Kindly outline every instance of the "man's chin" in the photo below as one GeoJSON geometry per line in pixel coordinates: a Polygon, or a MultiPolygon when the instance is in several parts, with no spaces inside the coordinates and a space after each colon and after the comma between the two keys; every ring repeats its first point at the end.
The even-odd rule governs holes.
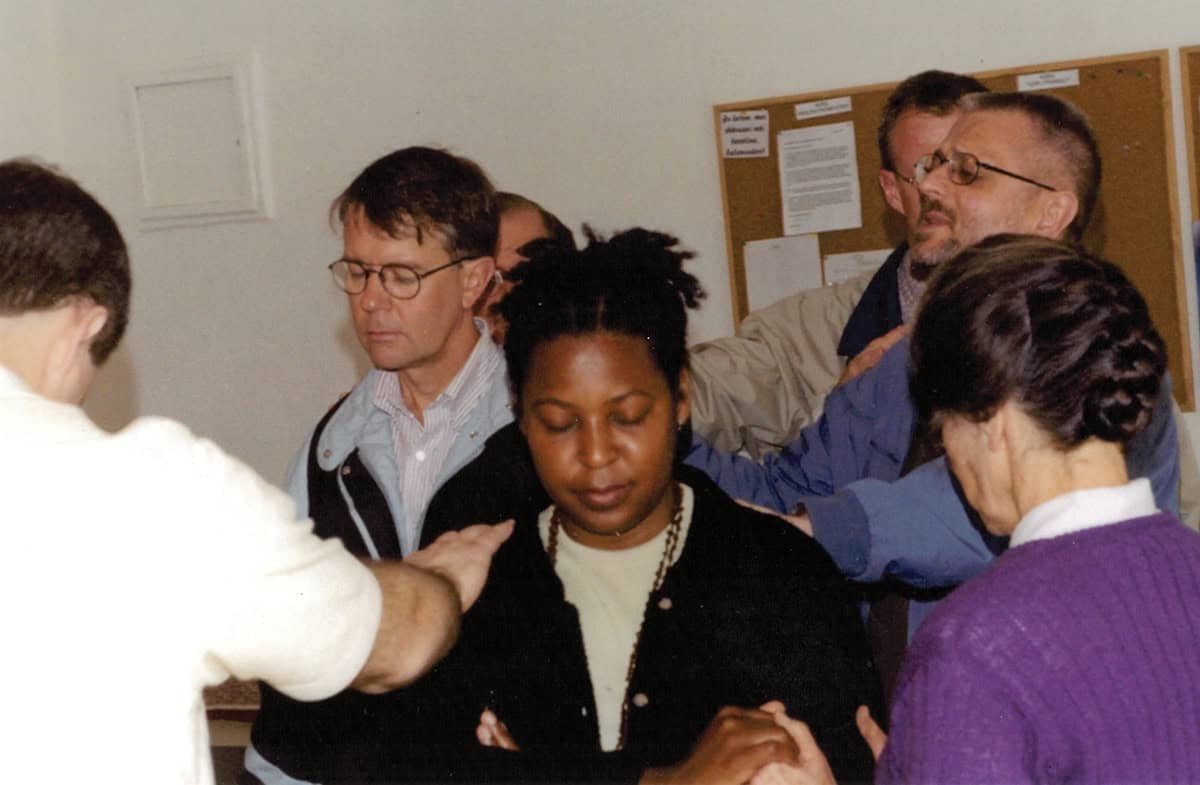
{"type": "Polygon", "coordinates": [[[925,249],[915,248],[910,250],[910,273],[914,279],[920,282],[925,282],[933,275],[940,266],[956,255],[959,249],[955,243],[945,243],[938,246],[925,249]]]}
{"type": "Polygon", "coordinates": [[[940,263],[932,263],[923,261],[919,262],[914,259],[910,265],[910,274],[913,279],[922,283],[926,282],[930,279],[940,266],[940,263]]]}

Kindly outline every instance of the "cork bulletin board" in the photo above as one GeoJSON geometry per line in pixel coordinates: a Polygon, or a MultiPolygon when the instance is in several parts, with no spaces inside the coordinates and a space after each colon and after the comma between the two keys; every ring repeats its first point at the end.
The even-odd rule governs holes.
{"type": "MultiPolygon", "coordinates": [[[[1102,191],[1084,242],[1087,248],[1120,264],[1146,297],[1155,321],[1167,342],[1176,398],[1185,410],[1195,408],[1180,231],[1167,52],[1163,50],[1067,62],[1047,63],[973,74],[993,91],[1015,91],[1019,77],[1076,71],[1077,83],[1041,89],[1071,101],[1086,113],[1095,128],[1103,161],[1102,191]]],[[[861,204],[861,227],[818,233],[821,255],[893,248],[905,238],[902,217],[887,208],[877,183],[880,162],[874,136],[884,101],[896,82],[716,105],[714,113],[735,324],[749,313],[744,243],[784,236],[777,138],[780,131],[852,120],[861,204]],[[760,157],[724,157],[722,113],[765,111],[769,127],[767,155],[760,157]],[[825,101],[846,111],[798,120],[796,105],[825,101]]],[[[1200,62],[1192,51],[1192,81],[1200,80],[1200,62]]]]}
{"type": "Polygon", "coordinates": [[[1192,218],[1193,223],[1200,221],[1200,45],[1180,49],[1181,70],[1183,86],[1183,100],[1189,164],[1188,169],[1190,177],[1192,218]]]}

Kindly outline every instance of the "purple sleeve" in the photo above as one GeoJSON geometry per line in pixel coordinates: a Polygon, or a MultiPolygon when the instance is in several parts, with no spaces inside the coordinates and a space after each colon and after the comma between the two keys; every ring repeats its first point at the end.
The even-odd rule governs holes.
{"type": "MultiPolygon", "coordinates": [[[[889,738],[876,772],[876,782],[912,785],[919,783],[1004,783],[1031,782],[1039,779],[1029,768],[1030,755],[1028,745],[1031,732],[1003,677],[997,675],[996,664],[982,662],[966,654],[961,640],[957,634],[910,651],[892,707],[889,738]]],[[[922,644],[929,643],[928,629],[921,629],[922,644]]]]}

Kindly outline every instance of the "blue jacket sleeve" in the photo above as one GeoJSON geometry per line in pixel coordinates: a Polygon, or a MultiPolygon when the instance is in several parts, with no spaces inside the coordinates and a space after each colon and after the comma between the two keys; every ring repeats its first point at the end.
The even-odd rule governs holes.
{"type": "MultiPolygon", "coordinates": [[[[816,538],[848,577],[870,583],[888,576],[922,589],[957,585],[982,571],[994,558],[980,532],[973,526],[952,484],[944,458],[923,465],[893,483],[868,478],[851,484],[829,499],[801,499],[807,505],[816,538]]],[[[1179,473],[1177,431],[1170,396],[1170,380],[1167,376],[1150,424],[1133,439],[1126,452],[1126,462],[1130,478],[1149,477],[1159,507],[1177,515],[1179,473]]]]}
{"type": "Polygon", "coordinates": [[[829,393],[821,418],[803,430],[797,439],[778,453],[766,456],[760,465],[747,458],[718,451],[696,436],[685,462],[707,473],[728,495],[783,512],[792,510],[805,496],[832,496],[840,487],[864,477],[891,480],[898,476],[910,441],[914,415],[908,392],[908,342],[906,338],[890,350],[876,367],[829,393]]]}
{"type": "Polygon", "coordinates": [[[817,539],[849,578],[872,583],[888,576],[922,589],[955,585],[981,572],[993,558],[981,534],[974,527],[954,490],[944,458],[923,465],[893,483],[869,478],[852,484],[830,500],[805,500],[817,539]]]}

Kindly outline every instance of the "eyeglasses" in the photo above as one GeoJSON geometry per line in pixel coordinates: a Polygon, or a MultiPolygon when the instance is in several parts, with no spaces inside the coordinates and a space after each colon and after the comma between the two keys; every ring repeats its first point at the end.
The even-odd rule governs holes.
{"type": "Polygon", "coordinates": [[[471,256],[464,256],[428,271],[419,272],[406,265],[396,264],[387,264],[376,267],[370,267],[358,261],[340,259],[328,265],[336,284],[348,294],[359,294],[366,290],[369,278],[373,274],[377,275],[385,292],[394,298],[403,300],[415,298],[420,292],[422,280],[436,273],[477,257],[471,256]]]}
{"type": "Polygon", "coordinates": [[[962,152],[952,152],[948,158],[938,151],[920,158],[914,168],[914,180],[919,184],[931,173],[944,165],[949,164],[949,177],[952,183],[963,185],[970,185],[976,180],[981,169],[986,169],[1030,184],[1049,191],[1054,191],[1058,189],[1024,176],[981,161],[973,154],[962,152]]]}
{"type": "MultiPolygon", "coordinates": [[[[918,178],[915,176],[906,176],[895,170],[892,170],[896,177],[905,182],[915,187],[918,183],[918,178]]],[[[918,164],[914,164],[914,172],[919,165],[919,161],[918,164]]]]}

